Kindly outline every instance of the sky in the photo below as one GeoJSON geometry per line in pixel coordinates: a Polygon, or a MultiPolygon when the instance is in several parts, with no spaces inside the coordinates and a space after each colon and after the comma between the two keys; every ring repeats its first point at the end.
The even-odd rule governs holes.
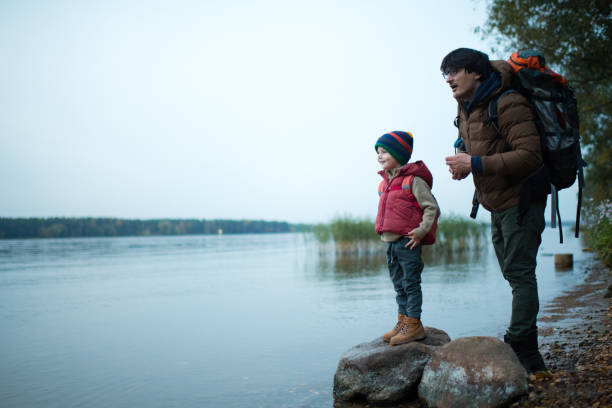
{"type": "MultiPolygon", "coordinates": [[[[374,144],[379,136],[393,130],[410,131],[414,136],[413,160],[424,160],[434,176],[433,192],[444,214],[469,215],[473,186],[471,178],[461,181],[452,180],[443,159],[454,152],[456,104],[438,69],[443,56],[457,47],[469,47],[488,52],[492,59],[508,57],[489,53],[491,43],[473,31],[487,21],[485,0],[395,1],[188,0],[156,1],[116,0],[7,0],[0,2],[0,217],[71,217],[257,219],[307,223],[326,222],[337,216],[376,217],[379,177],[374,144]]],[[[561,216],[568,221],[575,218],[576,189],[561,192],[561,216]]],[[[480,209],[479,220],[488,220],[488,212],[480,209]]]]}

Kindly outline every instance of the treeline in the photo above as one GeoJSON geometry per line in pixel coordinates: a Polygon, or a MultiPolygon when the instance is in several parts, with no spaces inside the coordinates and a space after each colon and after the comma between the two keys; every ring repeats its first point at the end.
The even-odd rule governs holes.
{"type": "Polygon", "coordinates": [[[0,239],[45,238],[92,237],[138,236],[161,235],[216,234],[271,233],[282,233],[308,230],[310,226],[302,224],[291,224],[279,221],[243,220],[152,219],[148,220],[107,218],[0,218],[0,239]]]}

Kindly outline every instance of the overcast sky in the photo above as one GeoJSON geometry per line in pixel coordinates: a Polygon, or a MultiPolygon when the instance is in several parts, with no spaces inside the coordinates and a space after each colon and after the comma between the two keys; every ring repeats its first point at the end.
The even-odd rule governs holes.
{"type": "MultiPolygon", "coordinates": [[[[489,52],[490,45],[473,32],[486,21],[486,4],[480,0],[406,1],[269,1],[265,0],[233,1],[180,0],[164,1],[106,0],[102,1],[18,0],[0,2],[0,134],[2,138],[0,154],[0,217],[87,216],[133,218],[218,218],[284,220],[291,222],[323,222],[344,214],[373,218],[376,213],[379,170],[373,146],[378,137],[389,130],[408,130],[414,134],[414,159],[424,160],[434,175],[434,192],[444,213],[468,215],[473,191],[472,178],[459,182],[451,180],[443,158],[453,153],[455,102],[439,71],[440,60],[452,49],[467,46],[489,52]]],[[[575,218],[575,190],[570,189],[562,199],[562,214],[567,220],[575,218]]],[[[480,218],[486,220],[488,213],[481,210],[480,218]]]]}

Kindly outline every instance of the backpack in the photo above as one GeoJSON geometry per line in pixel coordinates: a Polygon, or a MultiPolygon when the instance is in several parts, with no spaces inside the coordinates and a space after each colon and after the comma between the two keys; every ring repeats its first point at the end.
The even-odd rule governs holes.
{"type": "MultiPolygon", "coordinates": [[[[579,237],[580,212],[584,182],[583,167],[587,166],[582,158],[579,137],[579,121],[577,103],[574,93],[564,77],[546,67],[544,58],[537,50],[514,52],[508,60],[514,72],[512,88],[490,101],[488,108],[489,120],[499,134],[497,109],[498,101],[505,95],[512,92],[520,92],[532,103],[536,116],[536,124],[540,137],[543,159],[543,168],[539,169],[539,173],[544,175],[546,184],[551,187],[545,191],[551,194],[551,227],[556,228],[556,219],[559,224],[560,243],[563,243],[562,226],[558,202],[558,191],[570,187],[578,180],[578,196],[575,237],[579,237]]],[[[529,193],[527,198],[521,197],[524,206],[529,206],[529,193]]]]}
{"type": "MultiPolygon", "coordinates": [[[[411,203],[416,207],[422,216],[423,212],[411,190],[411,186],[415,176],[414,175],[410,175],[405,177],[402,181],[401,186],[397,186],[397,185],[389,187],[389,191],[396,190],[400,189],[408,194],[409,194],[408,198],[411,203]]],[[[420,243],[423,245],[433,245],[436,240],[436,234],[438,223],[438,219],[440,215],[439,206],[431,228],[423,238],[420,243]]],[[[380,197],[381,196],[386,186],[385,180],[382,180],[379,185],[378,193],[380,197]]],[[[434,196],[434,200],[436,200],[436,204],[438,203],[434,196]]]]}

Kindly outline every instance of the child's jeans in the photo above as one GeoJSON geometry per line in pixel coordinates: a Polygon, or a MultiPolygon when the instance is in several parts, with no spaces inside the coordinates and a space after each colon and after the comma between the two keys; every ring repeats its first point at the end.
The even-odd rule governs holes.
{"type": "Polygon", "coordinates": [[[411,240],[408,238],[402,238],[394,242],[388,243],[387,254],[387,262],[391,279],[396,293],[396,301],[398,305],[398,313],[415,318],[420,319],[421,315],[422,298],[421,283],[421,273],[424,266],[421,257],[421,253],[422,247],[419,245],[413,249],[404,247],[411,240]]]}

